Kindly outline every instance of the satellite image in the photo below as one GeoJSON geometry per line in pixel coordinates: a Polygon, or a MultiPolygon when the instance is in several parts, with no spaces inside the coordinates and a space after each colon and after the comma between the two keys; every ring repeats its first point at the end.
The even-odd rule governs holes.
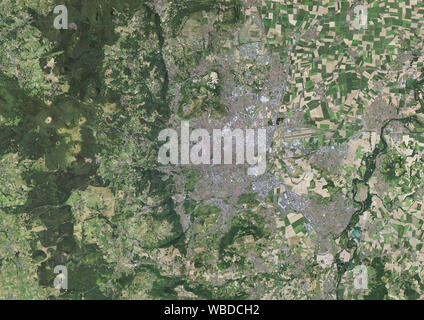
{"type": "Polygon", "coordinates": [[[49,0],[0,0],[0,300],[419,300],[424,298],[424,4],[423,0],[49,0]]]}

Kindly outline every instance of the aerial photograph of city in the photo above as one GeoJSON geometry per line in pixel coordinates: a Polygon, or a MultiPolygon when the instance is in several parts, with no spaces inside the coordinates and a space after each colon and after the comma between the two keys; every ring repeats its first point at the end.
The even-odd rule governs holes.
{"type": "Polygon", "coordinates": [[[306,300],[424,300],[424,0],[0,0],[0,300],[168,300],[159,311],[162,319],[187,319],[209,314],[261,314],[259,301],[306,300]],[[207,307],[195,307],[197,302],[226,301],[207,307]]]}

